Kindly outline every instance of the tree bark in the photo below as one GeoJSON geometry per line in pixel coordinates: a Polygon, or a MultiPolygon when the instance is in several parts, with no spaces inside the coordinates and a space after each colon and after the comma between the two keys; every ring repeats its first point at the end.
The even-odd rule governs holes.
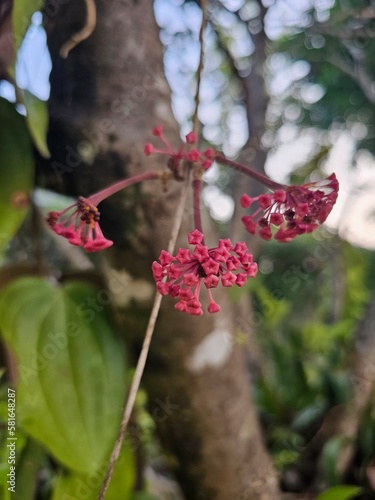
{"type": "MultiPolygon", "coordinates": [[[[152,140],[151,128],[161,122],[170,141],[178,146],[180,142],[177,126],[170,109],[170,91],[165,79],[162,60],[162,51],[151,3],[146,0],[97,0],[97,26],[92,36],[74,49],[66,60],[60,58],[58,52],[63,43],[83,25],[85,13],[81,2],[68,2],[47,24],[49,44],[52,58],[49,146],[53,157],[44,169],[50,187],[74,195],[87,195],[120,178],[151,169],[164,167],[165,160],[159,157],[146,158],[143,153],[144,144],[152,140]]],[[[189,500],[277,499],[279,494],[275,472],[264,447],[250,388],[242,348],[232,340],[232,319],[226,295],[221,293],[222,312],[197,318],[175,311],[172,300],[164,299],[144,380],[150,403],[150,411],[156,422],[162,445],[166,451],[184,493],[189,500]]],[[[127,290],[128,304],[122,311],[127,338],[140,345],[153,291],[150,267],[152,260],[166,247],[181,186],[171,184],[165,194],[159,184],[150,182],[140,188],[128,189],[100,205],[103,233],[115,242],[114,247],[106,252],[105,270],[110,279],[114,269],[125,272],[133,280],[127,290]],[[134,291],[141,284],[145,291],[141,299],[134,291]]],[[[187,246],[187,230],[192,229],[192,211],[189,203],[178,246],[187,246]]],[[[211,230],[207,237],[209,245],[215,244],[211,230]]]]}

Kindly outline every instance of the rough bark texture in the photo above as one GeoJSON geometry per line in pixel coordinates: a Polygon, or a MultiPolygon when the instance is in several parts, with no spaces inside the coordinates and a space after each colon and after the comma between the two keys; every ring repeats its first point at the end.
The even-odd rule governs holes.
{"type": "Polygon", "coordinates": [[[14,58],[14,41],[12,31],[12,18],[11,20],[12,2],[9,0],[3,0],[0,5],[0,79],[8,79],[8,69],[13,62],[14,58]]]}
{"type": "MultiPolygon", "coordinates": [[[[60,59],[58,52],[64,41],[83,24],[84,10],[80,2],[68,2],[48,23],[49,44],[53,62],[50,105],[51,119],[49,138],[52,159],[46,167],[49,185],[60,191],[86,195],[119,178],[164,165],[160,158],[146,158],[142,153],[144,144],[152,139],[151,128],[161,122],[172,143],[179,144],[177,127],[170,110],[170,92],[164,77],[161,48],[151,2],[147,0],[98,0],[98,13],[98,25],[92,37],[74,49],[67,60],[60,59]]],[[[231,338],[232,319],[225,295],[220,299],[224,310],[217,315],[194,318],[175,311],[171,300],[164,300],[144,380],[149,397],[151,413],[157,423],[159,435],[187,499],[221,500],[278,499],[278,491],[276,477],[262,442],[261,433],[252,401],[243,350],[231,338]]],[[[127,327],[126,336],[139,346],[150,303],[151,278],[150,263],[167,244],[180,185],[171,185],[165,194],[158,183],[149,183],[140,189],[134,188],[115,196],[101,205],[103,232],[116,243],[107,253],[106,269],[109,276],[113,269],[124,270],[133,277],[132,288],[142,284],[146,291],[141,302],[134,293],[123,317],[127,327]]],[[[186,229],[192,227],[191,202],[187,207],[180,245],[186,245],[186,229]]]]}

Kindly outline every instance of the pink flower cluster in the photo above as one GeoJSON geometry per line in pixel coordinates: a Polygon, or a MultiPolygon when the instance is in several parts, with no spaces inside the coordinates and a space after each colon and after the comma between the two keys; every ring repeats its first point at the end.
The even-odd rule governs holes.
{"type": "Polygon", "coordinates": [[[176,309],[194,315],[203,315],[202,305],[199,299],[202,282],[207,290],[209,298],[208,312],[212,313],[220,311],[220,307],[213,299],[211,289],[217,287],[221,280],[222,286],[229,287],[235,285],[242,287],[249,277],[254,278],[257,273],[258,267],[244,242],[238,242],[234,247],[229,239],[220,239],[218,247],[208,248],[203,241],[203,234],[196,229],[188,234],[189,244],[196,246],[192,252],[186,248],[180,248],[175,257],[163,250],[160,255],[159,262],[153,261],[152,268],[158,291],[163,295],[169,295],[179,300],[175,305],[176,309]]]}
{"type": "Polygon", "coordinates": [[[113,245],[112,241],[105,238],[103,235],[99,225],[100,213],[96,207],[87,199],[83,197],[79,197],[77,203],[60,212],[53,211],[49,213],[47,221],[54,232],[66,238],[72,245],[81,246],[88,252],[96,252],[107,248],[113,245]]]}
{"type": "Polygon", "coordinates": [[[195,163],[199,163],[203,170],[207,170],[213,163],[214,153],[213,149],[209,148],[203,152],[195,149],[186,150],[186,146],[196,144],[198,140],[197,136],[193,131],[186,135],[186,143],[182,144],[178,150],[175,150],[172,145],[168,142],[163,134],[163,127],[160,125],[153,129],[153,135],[159,137],[167,149],[156,149],[151,143],[147,143],[144,148],[144,152],[148,156],[155,153],[168,155],[170,158],[168,162],[168,167],[179,176],[181,175],[180,169],[182,160],[195,163]]]}
{"type": "Polygon", "coordinates": [[[252,214],[243,216],[242,220],[247,231],[252,234],[256,233],[258,227],[260,237],[268,241],[273,237],[271,226],[279,227],[274,236],[279,242],[289,242],[298,235],[311,232],[326,220],[334,205],[338,196],[339,184],[334,173],[326,179],[321,181],[308,183],[300,186],[295,185],[276,190],[271,194],[265,194],[252,198],[245,194],[240,198],[241,207],[248,208],[256,202],[258,206],[252,214]]]}

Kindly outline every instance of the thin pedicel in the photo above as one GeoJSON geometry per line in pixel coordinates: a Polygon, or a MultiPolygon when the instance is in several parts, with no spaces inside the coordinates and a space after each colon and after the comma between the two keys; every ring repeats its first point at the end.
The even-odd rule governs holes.
{"type": "Polygon", "coordinates": [[[87,198],[80,196],[76,203],[59,212],[55,211],[50,211],[47,221],[53,231],[58,234],[66,238],[70,244],[83,247],[88,252],[95,252],[106,249],[112,246],[114,242],[104,237],[99,224],[100,218],[100,213],[97,207],[98,204],[110,196],[131,185],[148,180],[152,180],[161,178],[160,174],[156,172],[147,172],[142,174],[116,182],[108,187],[89,196],[87,198]]]}

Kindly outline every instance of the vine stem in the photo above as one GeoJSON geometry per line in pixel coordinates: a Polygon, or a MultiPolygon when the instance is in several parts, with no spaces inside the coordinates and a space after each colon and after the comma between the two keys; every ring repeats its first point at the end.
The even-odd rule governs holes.
{"type": "Polygon", "coordinates": [[[202,20],[199,33],[200,52],[200,56],[197,71],[197,85],[195,97],[194,99],[195,103],[195,110],[193,116],[193,131],[199,136],[199,125],[198,112],[200,101],[200,97],[201,77],[203,69],[204,61],[204,31],[207,23],[206,6],[206,0],[201,0],[200,4],[202,12],[202,20]]]}
{"type": "Polygon", "coordinates": [[[215,154],[215,159],[217,162],[230,167],[260,182],[266,186],[273,190],[277,190],[279,189],[284,190],[288,187],[272,180],[266,176],[238,162],[231,160],[220,154],[215,154]]]}
{"type": "MultiPolygon", "coordinates": [[[[195,97],[195,110],[193,116],[193,131],[198,137],[200,128],[198,114],[200,99],[201,78],[204,64],[204,33],[207,23],[206,0],[201,0],[202,20],[199,33],[200,51],[199,63],[197,70],[197,85],[195,97]]],[[[200,201],[202,188],[202,173],[199,169],[193,172],[193,200],[194,222],[194,227],[203,233],[200,205],[200,201]]]]}
{"type": "MultiPolygon", "coordinates": [[[[118,459],[128,424],[131,416],[145,366],[153,334],[161,303],[162,297],[157,291],[154,300],[153,305],[145,335],[141,351],[136,367],[125,406],[118,436],[110,458],[108,467],[101,487],[99,493],[98,500],[104,500],[110,481],[112,477],[115,465],[118,459]]],[[[182,191],[177,209],[168,245],[168,252],[173,253],[179,231],[184,213],[188,188],[190,181],[190,176],[188,176],[182,191]]]]}
{"type": "Polygon", "coordinates": [[[202,185],[202,180],[198,178],[193,180],[193,199],[194,221],[194,225],[196,229],[203,233],[200,206],[200,201],[202,185]]]}
{"type": "Polygon", "coordinates": [[[123,189],[137,183],[143,182],[143,181],[159,179],[161,178],[161,174],[158,172],[146,172],[141,174],[118,181],[109,186],[108,187],[90,195],[88,198],[93,205],[98,205],[101,201],[123,189]]]}

